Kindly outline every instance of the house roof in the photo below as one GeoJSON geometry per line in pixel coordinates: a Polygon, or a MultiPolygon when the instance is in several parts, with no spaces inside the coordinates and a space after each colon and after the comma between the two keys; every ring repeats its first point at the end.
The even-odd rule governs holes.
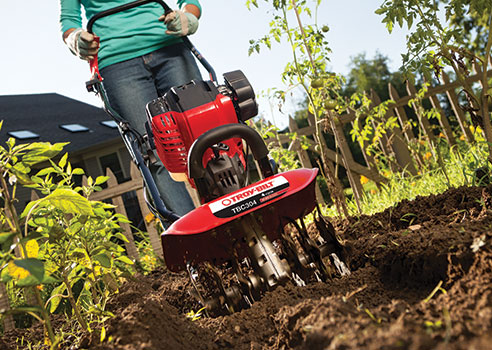
{"type": "Polygon", "coordinates": [[[111,128],[100,123],[112,120],[103,109],[54,93],[46,94],[16,95],[8,95],[0,96],[0,120],[3,120],[3,125],[0,131],[0,142],[3,146],[12,135],[16,135],[16,143],[45,142],[55,143],[62,142],[71,142],[63,148],[67,152],[77,152],[87,148],[113,140],[120,137],[117,128],[111,128]],[[15,134],[14,131],[28,131],[39,136],[34,138],[29,138],[32,134],[25,133],[15,134]],[[72,132],[67,129],[80,129],[79,125],[84,127],[82,131],[72,132]],[[67,128],[61,127],[64,125],[72,125],[67,128]]]}

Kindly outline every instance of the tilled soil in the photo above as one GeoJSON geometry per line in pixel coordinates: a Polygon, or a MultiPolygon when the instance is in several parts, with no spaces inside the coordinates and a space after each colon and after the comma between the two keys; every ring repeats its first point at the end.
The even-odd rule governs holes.
{"type": "Polygon", "coordinates": [[[246,350],[275,349],[473,349],[480,350],[492,348],[492,186],[452,189],[442,194],[402,202],[397,206],[378,214],[333,222],[338,232],[352,247],[350,258],[351,275],[324,283],[316,283],[303,287],[287,285],[267,294],[249,309],[226,316],[192,321],[185,316],[186,312],[200,308],[188,293],[188,279],[186,275],[174,274],[162,269],[125,284],[110,304],[110,310],[117,316],[106,324],[107,334],[105,343],[99,344],[99,335],[85,338],[79,348],[132,350],[137,349],[231,349],[246,350]]]}

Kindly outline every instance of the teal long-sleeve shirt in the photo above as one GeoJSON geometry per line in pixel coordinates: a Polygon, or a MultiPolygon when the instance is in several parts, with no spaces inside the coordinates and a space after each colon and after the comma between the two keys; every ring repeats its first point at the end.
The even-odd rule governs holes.
{"type": "MultiPolygon", "coordinates": [[[[100,37],[100,48],[98,54],[99,69],[109,65],[144,55],[161,48],[181,41],[181,39],[165,34],[166,26],[157,19],[163,14],[163,9],[158,3],[151,3],[99,19],[93,25],[93,33],[100,37]]],[[[60,21],[62,33],[71,28],[82,28],[82,6],[85,12],[85,16],[88,20],[97,13],[112,8],[131,2],[131,0],[60,0],[60,21]]],[[[198,0],[176,0],[179,9],[189,4],[195,5],[202,11],[198,0]]]]}

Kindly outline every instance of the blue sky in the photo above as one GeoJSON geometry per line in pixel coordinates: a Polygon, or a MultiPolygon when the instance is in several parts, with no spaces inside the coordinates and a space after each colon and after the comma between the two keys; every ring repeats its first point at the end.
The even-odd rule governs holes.
{"type": "MultiPolygon", "coordinates": [[[[53,92],[88,103],[100,106],[99,99],[85,91],[85,81],[89,79],[88,65],[71,54],[62,42],[58,24],[59,6],[57,0],[44,1],[36,0],[15,1],[11,0],[0,0],[0,29],[3,34],[1,43],[0,86],[0,95],[44,93],[53,92]]],[[[290,49],[286,46],[274,45],[272,51],[264,50],[263,54],[248,56],[248,40],[263,36],[268,30],[269,14],[264,12],[265,6],[258,10],[248,11],[244,4],[246,0],[202,0],[203,11],[199,31],[190,38],[198,49],[214,67],[219,77],[225,72],[240,69],[245,73],[257,93],[272,87],[282,88],[280,75],[285,65],[291,58],[290,49]]],[[[330,28],[327,37],[333,52],[330,57],[332,71],[346,73],[350,57],[363,52],[370,58],[378,51],[389,57],[392,69],[397,69],[401,63],[399,55],[405,51],[405,31],[398,28],[390,35],[381,22],[382,18],[374,13],[382,0],[323,0],[321,9],[318,15],[318,24],[327,24],[330,28]]],[[[268,118],[270,114],[270,108],[265,100],[260,99],[260,113],[268,118]]],[[[276,115],[275,120],[281,126],[287,124],[287,117],[283,115],[276,115]]],[[[174,1],[168,0],[169,5],[174,6],[174,1]]]]}

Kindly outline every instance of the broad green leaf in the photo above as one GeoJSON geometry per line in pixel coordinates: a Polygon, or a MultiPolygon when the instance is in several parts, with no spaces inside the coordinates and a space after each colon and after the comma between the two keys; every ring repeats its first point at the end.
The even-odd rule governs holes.
{"type": "Polygon", "coordinates": [[[72,175],[84,175],[85,173],[83,169],[79,168],[75,168],[74,170],[73,168],[72,175]]]}
{"type": "Polygon", "coordinates": [[[47,284],[60,283],[60,281],[56,278],[50,275],[46,275],[46,273],[42,282],[42,284],[47,284]]]}
{"type": "Polygon", "coordinates": [[[49,195],[41,200],[50,204],[61,210],[65,213],[74,214],[89,215],[93,215],[92,207],[88,199],[82,196],[76,192],[70,189],[61,189],[59,188],[49,195]]]}
{"type": "Polygon", "coordinates": [[[117,214],[119,213],[115,214],[114,216],[119,222],[124,223],[131,223],[131,221],[125,216],[121,214],[117,214]]]}
{"type": "Polygon", "coordinates": [[[4,283],[6,283],[13,279],[12,278],[11,274],[10,276],[9,270],[8,268],[4,268],[1,270],[0,277],[0,281],[4,283]]]}
{"type": "Polygon", "coordinates": [[[14,165],[12,169],[13,170],[17,173],[19,173],[28,174],[31,170],[31,168],[22,163],[18,163],[14,165]]]}
{"type": "Polygon", "coordinates": [[[72,257],[76,259],[84,259],[87,255],[86,251],[84,248],[78,247],[74,249],[73,249],[71,253],[72,257]]]}
{"type": "Polygon", "coordinates": [[[107,176],[98,176],[95,181],[94,185],[99,185],[104,183],[110,178],[107,176]]]}
{"type": "Polygon", "coordinates": [[[43,263],[41,260],[34,258],[27,258],[23,259],[18,259],[14,260],[14,264],[17,266],[22,268],[26,270],[39,281],[37,282],[40,283],[43,281],[45,272],[43,263]]]}
{"type": "Polygon", "coordinates": [[[90,284],[87,280],[84,284],[82,289],[79,295],[77,300],[77,304],[82,306],[82,307],[86,309],[90,307],[92,303],[92,295],[90,291],[90,284]]]}
{"type": "Polygon", "coordinates": [[[12,278],[19,280],[25,278],[29,275],[29,271],[15,264],[14,260],[13,260],[8,263],[7,267],[8,273],[12,278]]]}
{"type": "Polygon", "coordinates": [[[51,296],[50,313],[54,313],[56,310],[58,306],[61,301],[62,297],[56,295],[63,295],[66,289],[66,284],[62,283],[52,291],[51,296]]]}
{"type": "Polygon", "coordinates": [[[97,255],[97,254],[101,253],[101,251],[105,250],[105,248],[101,246],[98,246],[94,248],[90,253],[91,256],[97,255]]]}
{"type": "Polygon", "coordinates": [[[38,200],[29,202],[26,206],[21,214],[21,218],[23,218],[27,216],[31,210],[38,202],[42,201],[42,199],[40,199],[38,200]]]}
{"type": "Polygon", "coordinates": [[[58,154],[63,148],[67,143],[61,143],[51,144],[47,142],[39,142],[30,144],[23,150],[27,151],[22,158],[23,163],[29,166],[46,161],[52,158],[58,154]]]}
{"type": "Polygon", "coordinates": [[[67,162],[68,157],[68,153],[65,153],[60,160],[58,164],[58,165],[60,168],[64,168],[67,162]]]}
{"type": "Polygon", "coordinates": [[[15,236],[16,233],[14,232],[3,232],[1,233],[0,234],[0,244],[2,244],[15,236]]]}
{"type": "Polygon", "coordinates": [[[93,257],[94,260],[98,261],[101,265],[102,266],[107,268],[111,268],[111,260],[106,253],[102,253],[93,257]]]}
{"type": "Polygon", "coordinates": [[[94,208],[93,209],[94,215],[98,217],[103,218],[107,216],[106,214],[107,214],[106,210],[102,208],[96,208],[98,207],[94,208]]]}
{"type": "Polygon", "coordinates": [[[12,137],[10,138],[6,141],[6,144],[10,150],[11,149],[14,147],[15,143],[15,138],[12,137]]]}
{"type": "Polygon", "coordinates": [[[118,239],[119,239],[124,242],[129,242],[127,238],[120,232],[115,232],[113,236],[118,239]]]}
{"type": "Polygon", "coordinates": [[[21,171],[16,171],[18,170],[14,168],[13,170],[12,168],[12,173],[13,177],[11,176],[9,180],[15,178],[15,181],[17,181],[21,184],[25,186],[32,185],[33,183],[33,181],[31,179],[25,172],[21,171]]]}
{"type": "Polygon", "coordinates": [[[102,326],[101,331],[100,338],[100,342],[103,343],[106,337],[106,330],[104,326],[102,326]]]}
{"type": "Polygon", "coordinates": [[[380,8],[376,10],[375,13],[375,14],[380,15],[385,14],[383,13],[387,10],[384,8],[380,8]]]}
{"type": "Polygon", "coordinates": [[[134,264],[135,263],[126,256],[122,255],[122,256],[117,257],[117,261],[118,260],[122,262],[130,265],[134,264]]]}
{"type": "Polygon", "coordinates": [[[47,175],[52,173],[56,171],[52,168],[50,167],[46,167],[48,168],[45,168],[41,170],[37,173],[36,174],[35,176],[39,177],[47,175]]]}
{"type": "Polygon", "coordinates": [[[35,286],[41,284],[39,280],[35,277],[32,275],[28,275],[28,276],[21,279],[17,281],[16,286],[19,287],[28,287],[35,286]]]}

